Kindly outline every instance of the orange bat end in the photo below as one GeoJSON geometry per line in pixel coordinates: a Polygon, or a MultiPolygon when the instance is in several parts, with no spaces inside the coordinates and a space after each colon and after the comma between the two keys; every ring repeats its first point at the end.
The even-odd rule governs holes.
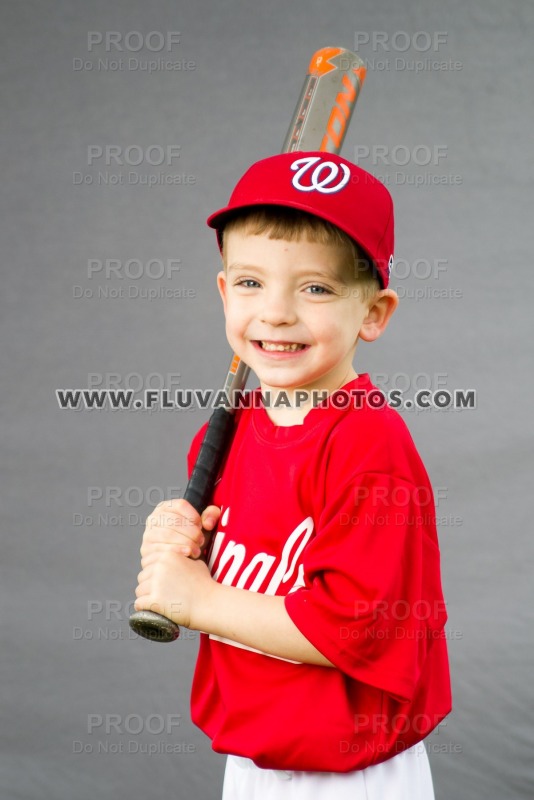
{"type": "Polygon", "coordinates": [[[309,66],[308,71],[310,75],[318,76],[323,75],[337,68],[329,62],[331,58],[343,52],[343,49],[338,47],[325,47],[314,53],[309,66]]]}

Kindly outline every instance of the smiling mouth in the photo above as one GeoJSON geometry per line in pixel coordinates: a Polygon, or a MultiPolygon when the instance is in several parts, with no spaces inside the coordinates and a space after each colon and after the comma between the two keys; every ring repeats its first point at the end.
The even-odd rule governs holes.
{"type": "Polygon", "coordinates": [[[256,343],[264,350],[270,352],[293,352],[305,349],[306,345],[298,343],[274,342],[259,340],[256,343]]]}

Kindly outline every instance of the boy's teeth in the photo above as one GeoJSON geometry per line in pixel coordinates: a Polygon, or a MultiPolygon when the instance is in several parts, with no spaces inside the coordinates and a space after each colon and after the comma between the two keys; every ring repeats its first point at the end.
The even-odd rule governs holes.
{"type": "Polygon", "coordinates": [[[262,348],[268,351],[295,351],[304,348],[304,345],[295,343],[285,345],[261,341],[262,348]]]}

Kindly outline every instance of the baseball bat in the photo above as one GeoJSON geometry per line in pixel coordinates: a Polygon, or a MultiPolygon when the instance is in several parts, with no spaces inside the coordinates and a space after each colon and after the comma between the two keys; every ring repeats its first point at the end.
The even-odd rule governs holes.
{"type": "MultiPolygon", "coordinates": [[[[321,150],[325,152],[339,153],[360,91],[365,78],[366,70],[364,63],[357,55],[343,48],[327,47],[315,52],[310,62],[307,74],[281,152],[321,150]]],[[[234,409],[218,408],[211,416],[193,469],[184,493],[184,497],[200,515],[209,503],[223,460],[231,441],[234,422],[234,409]]],[[[174,641],[179,635],[179,626],[165,617],[150,611],[133,612],[129,620],[130,627],[141,636],[152,641],[163,642],[174,641]]],[[[250,369],[238,356],[234,354],[223,389],[231,399],[243,391],[250,369]]],[[[206,538],[203,555],[207,554],[209,543],[206,538]]]]}

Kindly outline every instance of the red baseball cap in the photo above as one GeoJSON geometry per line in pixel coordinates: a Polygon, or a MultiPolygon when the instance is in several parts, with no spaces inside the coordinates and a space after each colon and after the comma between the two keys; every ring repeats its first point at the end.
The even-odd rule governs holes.
{"type": "Polygon", "coordinates": [[[237,211],[257,205],[274,205],[292,207],[317,216],[337,226],[355,241],[374,264],[383,288],[387,287],[393,262],[394,230],[393,202],[389,192],[382,182],[356,165],[337,155],[323,151],[303,152],[294,151],[269,157],[253,164],[235,186],[227,206],[212,214],[206,224],[220,232],[237,211]]]}

